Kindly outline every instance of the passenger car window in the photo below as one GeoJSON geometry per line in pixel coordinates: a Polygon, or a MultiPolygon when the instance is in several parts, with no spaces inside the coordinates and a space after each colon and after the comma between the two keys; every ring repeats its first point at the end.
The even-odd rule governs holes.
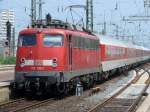
{"type": "Polygon", "coordinates": [[[63,37],[60,35],[44,35],[43,40],[43,45],[46,46],[62,46],[63,44],[62,39],[63,41],[63,37]]]}
{"type": "Polygon", "coordinates": [[[19,39],[18,44],[20,46],[32,46],[36,45],[36,35],[34,34],[22,34],[24,35],[19,35],[19,39]]]}

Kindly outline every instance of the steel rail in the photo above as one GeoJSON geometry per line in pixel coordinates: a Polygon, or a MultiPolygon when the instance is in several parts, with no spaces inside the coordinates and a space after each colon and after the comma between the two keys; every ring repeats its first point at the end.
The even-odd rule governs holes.
{"type": "Polygon", "coordinates": [[[31,105],[20,108],[13,110],[10,111],[12,112],[24,112],[38,107],[45,105],[49,103],[53,103],[54,101],[54,99],[50,99],[42,101],[35,103],[31,104],[31,105]]]}
{"type": "MultiPolygon", "coordinates": [[[[101,103],[98,104],[88,111],[89,112],[97,112],[101,109],[111,101],[114,99],[120,94],[124,91],[132,84],[138,81],[143,74],[147,72],[147,71],[143,69],[145,71],[139,75],[137,75],[139,73],[137,72],[141,70],[137,69],[135,70],[137,74],[136,74],[137,76],[129,83],[124,87],[117,92],[117,93],[113,95],[109,98],[105,100],[101,103]]],[[[133,108],[135,108],[135,107],[142,97],[142,96],[145,91],[149,86],[150,81],[148,81],[148,83],[141,93],[140,95],[136,100],[134,104],[130,106],[127,112],[132,112],[133,108]]],[[[140,69],[142,69],[141,67],[140,69]]]]}
{"type": "Polygon", "coordinates": [[[0,104],[0,109],[7,107],[15,103],[20,102],[26,99],[22,98],[21,98],[16,100],[15,100],[3,103],[0,104]]]}
{"type": "Polygon", "coordinates": [[[8,102],[1,104],[0,105],[0,112],[2,111],[7,112],[25,112],[25,111],[33,109],[47,104],[49,103],[53,103],[55,100],[53,98],[45,100],[39,101],[37,100],[29,101],[24,98],[22,98],[20,99],[8,102]]]}
{"type": "Polygon", "coordinates": [[[150,72],[148,70],[144,69],[145,72],[149,74],[149,77],[147,81],[146,79],[146,86],[145,87],[140,94],[136,100],[129,108],[126,112],[135,112],[136,108],[136,104],[137,106],[138,104],[142,98],[143,96],[143,95],[148,88],[150,84],[150,72]]]}

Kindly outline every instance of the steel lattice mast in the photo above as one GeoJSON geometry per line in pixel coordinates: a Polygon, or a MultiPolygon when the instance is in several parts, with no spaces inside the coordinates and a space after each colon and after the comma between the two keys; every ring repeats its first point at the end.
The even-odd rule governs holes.
{"type": "Polygon", "coordinates": [[[31,0],[31,24],[33,25],[35,23],[36,19],[36,0],[31,0]]]}
{"type": "Polygon", "coordinates": [[[93,0],[87,0],[86,7],[87,5],[86,12],[86,29],[92,31],[93,31],[93,0]]]}

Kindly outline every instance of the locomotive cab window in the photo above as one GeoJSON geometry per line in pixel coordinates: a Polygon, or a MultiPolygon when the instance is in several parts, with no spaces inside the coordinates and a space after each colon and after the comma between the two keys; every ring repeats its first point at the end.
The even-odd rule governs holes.
{"type": "Polygon", "coordinates": [[[34,34],[23,34],[25,35],[20,35],[19,37],[18,46],[21,46],[19,47],[24,46],[32,46],[36,45],[36,35],[34,34]]]}
{"type": "Polygon", "coordinates": [[[62,39],[63,41],[63,36],[61,35],[44,35],[43,40],[43,45],[46,46],[50,46],[48,47],[55,46],[62,46],[63,44],[62,39]]]}

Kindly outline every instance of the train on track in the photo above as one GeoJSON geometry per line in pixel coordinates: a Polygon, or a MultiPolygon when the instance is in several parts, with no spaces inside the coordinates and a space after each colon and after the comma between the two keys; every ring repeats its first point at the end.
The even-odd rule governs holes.
{"type": "Polygon", "coordinates": [[[114,39],[110,37],[94,34],[90,32],[85,30],[84,28],[80,28],[70,24],[57,20],[46,20],[43,22],[38,22],[33,26],[29,28],[22,30],[19,34],[18,40],[17,55],[15,71],[15,81],[14,86],[16,90],[24,90],[26,91],[48,93],[46,92],[52,93],[55,91],[58,93],[66,93],[71,90],[75,88],[77,83],[80,81],[84,87],[92,87],[94,83],[100,81],[105,80],[115,72],[120,71],[126,70],[136,65],[144,62],[150,60],[150,49],[140,46],[135,45],[131,43],[121,41],[118,39],[114,39]]]}

